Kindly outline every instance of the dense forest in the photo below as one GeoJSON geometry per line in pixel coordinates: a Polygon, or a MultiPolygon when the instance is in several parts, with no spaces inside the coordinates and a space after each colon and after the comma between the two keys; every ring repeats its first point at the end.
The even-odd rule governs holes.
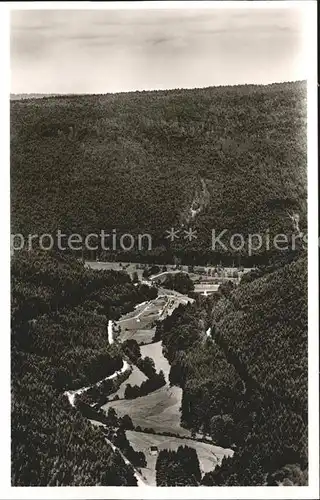
{"type": "Polygon", "coordinates": [[[132,469],[126,465],[120,455],[106,443],[102,431],[91,426],[77,409],[71,407],[64,391],[93,383],[119,370],[122,365],[122,354],[117,346],[109,345],[106,327],[108,319],[118,318],[122,313],[133,309],[136,303],[155,297],[156,291],[145,286],[134,286],[126,273],[113,271],[97,272],[84,268],[82,264],[65,255],[51,255],[47,252],[21,253],[12,260],[12,366],[12,484],[16,486],[103,485],[137,485],[132,469]]]}
{"type": "Polygon", "coordinates": [[[190,278],[188,274],[182,273],[177,273],[173,274],[168,274],[162,284],[165,288],[170,289],[176,290],[180,293],[187,295],[194,290],[194,284],[192,280],[190,278]]]}
{"type": "Polygon", "coordinates": [[[302,258],[240,284],[237,288],[223,287],[220,297],[210,299],[206,307],[196,303],[178,308],[157,327],[156,337],[162,339],[165,348],[164,352],[171,364],[170,382],[183,388],[182,413],[182,424],[191,429],[194,433],[200,431],[209,436],[218,444],[235,449],[234,457],[225,460],[212,472],[205,475],[202,481],[206,485],[246,485],[307,484],[307,304],[307,258],[302,258]],[[203,331],[210,323],[211,337],[204,336],[203,331]]]}
{"type": "Polygon", "coordinates": [[[187,274],[179,273],[163,277],[162,287],[194,296],[194,302],[178,306],[170,316],[156,322],[153,342],[162,341],[163,352],[170,364],[169,384],[182,387],[181,425],[196,435],[234,451],[232,458],[224,458],[216,468],[202,476],[196,451],[187,447],[159,452],[156,468],[157,485],[306,485],[308,480],[307,417],[307,262],[301,238],[307,227],[307,193],[306,82],[259,85],[95,95],[55,96],[11,102],[11,233],[25,235],[87,234],[109,232],[152,235],[152,248],[126,251],[121,248],[74,251],[38,251],[36,242],[33,251],[16,250],[12,258],[11,286],[12,486],[51,486],[138,485],[133,466],[146,467],[146,457],[133,449],[124,432],[134,427],[130,417],[99,410],[127,379],[130,369],[80,395],[71,406],[64,392],[92,385],[122,369],[125,361],[137,366],[148,378],[139,386],[126,384],[125,398],[134,400],[166,385],[165,375],[149,356],[143,357],[135,339],[109,344],[107,324],[134,310],[135,304],[157,298],[158,290],[140,282],[137,270],[131,278],[125,271],[95,271],[83,266],[84,258],[144,262],[150,266],[142,272],[144,280],[165,270],[165,263],[202,264],[256,266],[235,285],[231,281],[221,284],[218,293],[204,298],[194,293],[194,283],[187,274]],[[296,250],[280,251],[263,247],[250,255],[247,246],[238,251],[231,249],[212,251],[212,228],[218,233],[225,229],[224,242],[235,232],[247,239],[249,234],[299,236],[296,250]],[[170,228],[180,229],[181,237],[173,241],[164,236],[170,228]],[[190,227],[197,232],[197,238],[183,238],[183,230],[190,227]],[[97,418],[105,427],[96,427],[88,420],[97,418]]]}
{"type": "Polygon", "coordinates": [[[158,456],[156,464],[156,476],[157,486],[200,486],[201,476],[200,466],[196,450],[187,446],[179,446],[177,451],[167,450],[168,449],[161,450],[158,456]]]}
{"type": "MultiPolygon", "coordinates": [[[[299,215],[300,230],[306,229],[306,82],[297,82],[260,86],[250,85],[201,89],[135,92],[121,94],[49,97],[11,102],[11,175],[12,233],[55,235],[59,228],[64,234],[78,233],[83,235],[116,229],[118,236],[127,231],[133,235],[148,233],[152,234],[152,251],[124,252],[117,258],[149,261],[170,262],[176,254],[186,263],[232,261],[236,255],[231,249],[211,251],[211,230],[228,230],[226,236],[234,233],[249,234],[269,230],[271,234],[292,232],[292,221],[287,213],[299,215]],[[183,214],[193,205],[199,212],[199,203],[202,207],[195,220],[189,221],[189,225],[198,231],[198,238],[190,243],[182,239],[171,244],[164,236],[165,231],[173,227],[180,227],[184,220],[183,214]]],[[[247,261],[245,249],[241,256],[244,263],[260,262],[254,255],[247,261]]],[[[110,258],[110,252],[98,252],[100,258],[110,258]]]]}

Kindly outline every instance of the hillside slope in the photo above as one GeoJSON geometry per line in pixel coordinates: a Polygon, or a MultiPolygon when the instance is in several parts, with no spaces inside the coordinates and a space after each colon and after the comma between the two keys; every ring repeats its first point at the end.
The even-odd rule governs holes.
{"type": "Polygon", "coordinates": [[[136,303],[150,298],[150,289],[134,286],[127,274],[110,271],[97,273],[66,257],[35,252],[26,255],[21,253],[12,263],[11,363],[12,417],[11,421],[12,457],[12,486],[56,486],[137,485],[132,468],[125,464],[122,458],[106,443],[101,430],[93,428],[69,402],[63,393],[67,389],[79,388],[111,375],[123,366],[122,355],[117,346],[109,344],[106,329],[107,318],[116,318],[125,311],[132,310],[136,303]]]}
{"type": "Polygon", "coordinates": [[[306,82],[296,82],[261,86],[252,85],[185,90],[175,90],[84,96],[61,96],[11,102],[11,187],[13,232],[32,233],[54,233],[59,228],[62,232],[86,234],[116,228],[117,232],[143,233],[148,230],[153,237],[154,254],[162,256],[168,243],[163,233],[172,226],[179,227],[183,222],[198,229],[198,239],[187,247],[180,244],[180,255],[190,255],[195,250],[207,260],[211,242],[211,228],[245,234],[270,229],[271,233],[292,231],[292,224],[287,212],[299,213],[301,230],[306,227],[306,82]]]}
{"type": "Polygon", "coordinates": [[[187,428],[209,434],[215,443],[235,448],[233,460],[225,460],[222,465],[203,479],[205,485],[250,485],[279,484],[286,480],[287,484],[306,484],[308,452],[307,427],[307,369],[308,365],[307,266],[306,258],[302,258],[252,281],[241,285],[233,291],[224,290],[220,298],[213,303],[212,312],[207,312],[202,305],[194,305],[179,309],[157,329],[171,364],[170,381],[183,388],[182,411],[182,422],[187,428]],[[204,320],[212,326],[210,338],[204,339],[199,328],[204,320]]]}

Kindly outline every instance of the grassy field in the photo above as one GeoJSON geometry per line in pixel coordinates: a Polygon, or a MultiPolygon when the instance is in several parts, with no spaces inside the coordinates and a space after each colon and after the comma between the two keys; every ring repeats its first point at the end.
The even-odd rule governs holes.
{"type": "Polygon", "coordinates": [[[147,462],[147,467],[142,469],[142,474],[149,485],[156,485],[155,468],[157,457],[156,455],[151,455],[149,450],[151,446],[157,446],[159,451],[163,449],[168,449],[175,450],[181,445],[186,445],[195,449],[197,452],[202,473],[205,473],[213,470],[217,463],[219,463],[225,455],[231,455],[233,454],[232,450],[226,449],[213,445],[192,440],[157,435],[138,432],[136,431],[127,431],[126,433],[127,437],[135,451],[141,451],[145,454],[147,462]]]}
{"type": "Polygon", "coordinates": [[[155,327],[151,329],[128,330],[122,330],[121,335],[121,341],[132,339],[136,340],[138,344],[147,344],[151,343],[155,333],[155,327]]]}
{"type": "Polygon", "coordinates": [[[154,327],[153,322],[159,317],[156,315],[151,316],[153,317],[148,317],[144,316],[140,317],[127,318],[119,321],[118,323],[121,327],[121,331],[125,333],[128,332],[134,332],[138,330],[142,330],[146,329],[149,330],[153,328],[154,327]]]}
{"type": "Polygon", "coordinates": [[[91,268],[93,269],[100,270],[108,270],[123,271],[127,272],[132,278],[133,273],[137,272],[139,279],[143,279],[142,278],[143,269],[137,269],[136,264],[134,263],[109,262],[91,261],[86,261],[86,265],[91,268]]]}
{"type": "Polygon", "coordinates": [[[147,356],[153,359],[155,363],[156,370],[158,373],[161,369],[163,371],[166,379],[168,381],[169,374],[170,370],[170,366],[167,360],[162,353],[162,341],[159,342],[142,346],[141,347],[141,354],[143,358],[147,356]]]}
{"type": "Polygon", "coordinates": [[[136,385],[140,386],[147,378],[147,376],[140,370],[134,365],[133,364],[133,369],[131,374],[130,375],[120,386],[118,390],[113,396],[118,395],[120,399],[121,398],[124,398],[124,394],[125,390],[127,384],[131,384],[132,386],[136,385]]]}
{"type": "Polygon", "coordinates": [[[113,407],[119,416],[123,416],[127,413],[132,419],[134,425],[143,428],[152,428],[157,432],[171,432],[190,437],[190,433],[187,429],[183,429],[180,424],[180,413],[179,409],[181,404],[182,393],[182,389],[175,387],[168,387],[167,385],[148,395],[132,400],[121,400],[108,403],[102,407],[107,412],[109,407],[113,407]]]}
{"type": "Polygon", "coordinates": [[[124,333],[124,337],[120,337],[124,340],[128,338],[136,338],[130,333],[139,330],[150,330],[154,328],[154,323],[159,317],[159,313],[163,308],[168,300],[164,297],[160,297],[151,302],[140,305],[133,311],[123,316],[118,323],[121,327],[121,331],[124,333]]]}

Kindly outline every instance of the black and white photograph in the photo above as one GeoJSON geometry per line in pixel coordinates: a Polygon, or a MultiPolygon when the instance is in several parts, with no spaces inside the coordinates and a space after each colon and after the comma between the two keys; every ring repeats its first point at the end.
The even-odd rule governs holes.
{"type": "Polygon", "coordinates": [[[65,2],[10,4],[10,293],[10,444],[10,498],[93,498],[317,498],[318,465],[318,392],[310,370],[317,377],[318,334],[317,317],[317,263],[310,274],[310,241],[317,255],[317,227],[310,226],[310,209],[316,222],[317,152],[313,136],[316,82],[310,80],[317,63],[310,43],[316,20],[316,2],[265,1],[197,2],[65,2]],[[160,497],[158,487],[175,487],[165,494],[160,497]],[[71,492],[60,487],[77,487],[71,492]]]}

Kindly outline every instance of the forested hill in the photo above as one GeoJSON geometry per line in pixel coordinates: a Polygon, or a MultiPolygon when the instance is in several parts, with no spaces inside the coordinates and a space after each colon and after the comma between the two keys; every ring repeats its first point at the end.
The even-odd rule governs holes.
{"type": "Polygon", "coordinates": [[[123,366],[122,355],[116,345],[109,345],[106,329],[107,318],[114,319],[133,308],[136,303],[154,297],[155,290],[144,286],[134,286],[127,274],[108,271],[96,273],[67,257],[34,252],[26,255],[22,253],[12,261],[12,334],[11,338],[12,416],[12,486],[65,486],[126,485],[137,486],[132,468],[125,464],[121,456],[106,443],[101,430],[93,427],[70,404],[63,394],[64,390],[87,386],[114,373],[123,366]]]}
{"type": "Polygon", "coordinates": [[[11,172],[12,232],[33,233],[54,233],[59,228],[62,232],[86,234],[114,228],[119,232],[141,233],[148,231],[153,235],[157,248],[155,252],[161,255],[165,229],[179,225],[191,207],[198,211],[200,194],[201,210],[189,224],[198,229],[198,238],[193,248],[199,255],[208,253],[212,228],[245,234],[270,229],[271,233],[292,231],[292,223],[287,214],[291,211],[300,215],[300,229],[306,228],[306,82],[296,82],[257,86],[252,85],[185,90],[152,91],[101,95],[64,96],[11,101],[11,172]]]}
{"type": "Polygon", "coordinates": [[[203,484],[221,486],[243,485],[307,485],[308,440],[307,435],[307,366],[308,323],[307,318],[307,260],[303,258],[247,283],[242,283],[234,290],[225,286],[218,301],[214,298],[211,306],[191,305],[176,311],[157,328],[157,335],[162,338],[166,354],[171,364],[170,381],[183,388],[182,411],[182,422],[195,432],[199,431],[209,435],[220,445],[233,447],[235,451],[233,458],[224,460],[221,465],[203,478],[203,484]],[[211,326],[211,338],[203,338],[201,331],[204,322],[211,326]]]}

